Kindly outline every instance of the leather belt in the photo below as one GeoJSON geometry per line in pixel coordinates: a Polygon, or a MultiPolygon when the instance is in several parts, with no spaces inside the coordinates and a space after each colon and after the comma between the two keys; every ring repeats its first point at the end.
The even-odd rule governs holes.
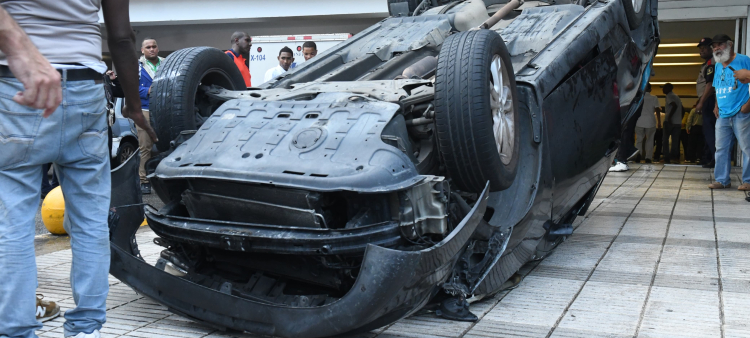
{"type": "MultiPolygon", "coordinates": [[[[103,79],[103,75],[89,68],[84,69],[67,69],[67,81],[78,81],[91,80],[100,81],[103,79]]],[[[0,65],[0,77],[7,77],[16,78],[10,70],[8,66],[0,65]]],[[[58,73],[62,76],[63,70],[57,69],[58,73]]]]}

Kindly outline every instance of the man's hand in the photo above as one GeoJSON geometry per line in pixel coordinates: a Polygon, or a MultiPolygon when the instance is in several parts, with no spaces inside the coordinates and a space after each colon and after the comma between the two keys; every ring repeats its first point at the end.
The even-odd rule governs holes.
{"type": "Polygon", "coordinates": [[[151,86],[149,86],[148,93],[149,97],[150,96],[151,86]]]}
{"type": "Polygon", "coordinates": [[[734,77],[739,81],[744,84],[750,83],[750,70],[744,69],[741,69],[734,71],[734,77]]]}
{"type": "Polygon", "coordinates": [[[111,81],[114,81],[117,77],[117,75],[112,70],[108,70],[105,74],[108,76],[111,81]]]}
{"type": "Polygon", "coordinates": [[[146,131],[155,143],[159,140],[149,122],[144,116],[142,111],[138,88],[138,67],[134,44],[135,36],[131,28],[129,14],[129,0],[101,0],[102,8],[105,24],[108,34],[108,44],[114,66],[118,70],[120,86],[121,86],[125,97],[125,107],[122,112],[124,117],[131,118],[138,126],[146,131]]]}
{"type": "Polygon", "coordinates": [[[13,74],[23,85],[24,91],[16,94],[13,98],[16,103],[38,109],[44,109],[43,117],[47,117],[55,111],[62,101],[61,80],[60,75],[41,54],[33,44],[25,33],[5,10],[0,6],[0,50],[7,56],[8,66],[13,74]]]}
{"type": "Polygon", "coordinates": [[[743,105],[741,107],[740,111],[745,114],[750,113],[750,100],[743,105]]]}
{"type": "Polygon", "coordinates": [[[715,107],[713,112],[716,118],[718,119],[719,117],[719,108],[717,107],[715,107]]]}
{"type": "Polygon", "coordinates": [[[142,108],[139,106],[132,108],[127,105],[123,107],[122,112],[123,117],[129,118],[133,120],[137,126],[146,131],[153,142],[158,142],[158,138],[155,132],[148,121],[143,114],[142,108]]]}

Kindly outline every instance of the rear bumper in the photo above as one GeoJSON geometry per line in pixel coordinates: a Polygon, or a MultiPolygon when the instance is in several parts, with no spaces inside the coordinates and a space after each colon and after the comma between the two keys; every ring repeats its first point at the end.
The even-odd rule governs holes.
{"type": "Polygon", "coordinates": [[[120,224],[113,231],[112,246],[111,274],[137,291],[167,306],[171,311],[217,327],[285,337],[322,337],[368,331],[395,321],[420,309],[439,289],[440,284],[447,279],[459,255],[484,215],[488,192],[486,188],[479,201],[451,234],[441,242],[431,248],[420,251],[397,251],[373,245],[367,246],[359,275],[353,287],[342,298],[319,307],[290,307],[242,298],[221,292],[169,274],[148,264],[138,257],[133,237],[138,224],[120,224]],[[129,232],[129,238],[121,238],[129,232]]]}

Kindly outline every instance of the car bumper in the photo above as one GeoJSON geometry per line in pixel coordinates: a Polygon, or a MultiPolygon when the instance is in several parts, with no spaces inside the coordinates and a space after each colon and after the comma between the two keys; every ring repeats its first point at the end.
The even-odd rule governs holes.
{"type": "Polygon", "coordinates": [[[365,332],[393,322],[418,310],[438,291],[441,283],[448,278],[459,255],[482,218],[487,204],[488,189],[486,187],[478,202],[450,235],[438,244],[422,251],[402,251],[385,248],[370,244],[366,247],[361,270],[353,287],[340,299],[319,307],[294,307],[242,298],[194,283],[186,279],[172,275],[147,263],[138,256],[137,244],[133,238],[138,224],[119,224],[113,228],[111,274],[143,295],[147,296],[168,307],[170,311],[219,328],[246,331],[253,333],[286,337],[325,337],[348,333],[365,332]]]}

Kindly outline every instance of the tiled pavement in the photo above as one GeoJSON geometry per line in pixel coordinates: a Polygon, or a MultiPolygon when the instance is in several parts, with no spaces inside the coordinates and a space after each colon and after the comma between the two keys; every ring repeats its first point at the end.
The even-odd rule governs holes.
{"type": "MultiPolygon", "coordinates": [[[[431,314],[416,315],[366,335],[364,337],[630,337],[750,337],[750,209],[750,204],[744,200],[745,194],[734,189],[712,192],[705,187],[711,180],[711,171],[695,167],[650,165],[635,165],[629,172],[609,174],[587,216],[577,219],[575,233],[550,256],[540,262],[523,267],[527,277],[516,289],[472,305],[472,310],[482,319],[476,323],[453,322],[440,319],[431,314]]],[[[104,337],[250,337],[242,334],[226,334],[169,313],[165,308],[137,294],[114,278],[110,278],[111,288],[108,304],[108,320],[103,330],[104,337]]],[[[70,250],[64,250],[37,257],[39,272],[39,291],[68,310],[73,305],[67,278],[70,266],[70,250]]],[[[152,264],[157,259],[160,248],[151,243],[153,232],[147,231],[137,235],[142,253],[152,264]]],[[[40,337],[62,337],[62,317],[47,323],[39,333],[40,337]]],[[[739,178],[736,170],[733,175],[735,185],[739,178]]]]}

